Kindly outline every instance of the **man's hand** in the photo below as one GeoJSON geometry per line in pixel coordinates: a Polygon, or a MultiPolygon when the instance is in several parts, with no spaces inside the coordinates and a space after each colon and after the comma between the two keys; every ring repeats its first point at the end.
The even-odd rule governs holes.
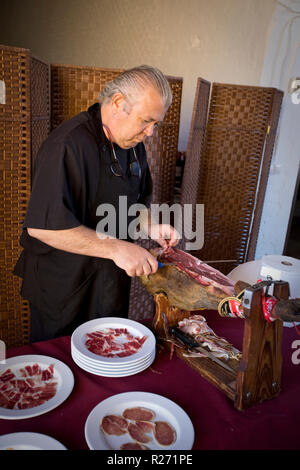
{"type": "Polygon", "coordinates": [[[152,219],[152,214],[148,209],[144,209],[146,210],[141,211],[139,217],[141,230],[148,236],[153,240],[157,242],[161,247],[166,248],[169,246],[173,246],[177,245],[181,237],[177,230],[169,224],[160,224],[155,221],[155,219],[152,219]]]}
{"type": "Polygon", "coordinates": [[[156,272],[158,268],[158,263],[155,257],[149,252],[145,249],[135,244],[120,240],[119,239],[115,245],[115,250],[112,259],[117,266],[126,271],[127,275],[131,277],[144,275],[148,275],[156,272]]]}
{"type": "Polygon", "coordinates": [[[161,247],[166,248],[170,246],[174,246],[177,245],[180,239],[181,238],[179,233],[177,232],[175,228],[168,224],[155,224],[157,225],[152,225],[150,231],[150,235],[151,239],[155,240],[161,247]]]}

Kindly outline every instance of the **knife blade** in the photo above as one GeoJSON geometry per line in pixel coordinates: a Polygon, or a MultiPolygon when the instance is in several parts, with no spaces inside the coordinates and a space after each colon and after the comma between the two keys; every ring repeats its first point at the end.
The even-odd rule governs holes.
{"type": "Polygon", "coordinates": [[[170,333],[178,338],[182,341],[192,349],[196,349],[198,351],[202,353],[207,357],[224,368],[233,373],[236,375],[237,372],[218,358],[201,346],[199,343],[192,340],[190,338],[177,328],[173,327],[170,328],[170,333]]]}

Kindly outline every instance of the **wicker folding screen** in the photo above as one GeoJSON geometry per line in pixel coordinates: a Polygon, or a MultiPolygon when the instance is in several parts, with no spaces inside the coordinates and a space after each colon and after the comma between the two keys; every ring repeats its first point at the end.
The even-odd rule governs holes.
{"type": "MultiPolygon", "coordinates": [[[[42,93],[48,78],[48,66],[30,57],[29,50],[4,46],[0,46],[0,78],[5,84],[5,96],[0,105],[0,169],[1,173],[0,182],[1,201],[0,210],[0,254],[1,262],[0,285],[0,338],[10,347],[27,343],[29,339],[29,304],[20,297],[20,279],[12,274],[13,269],[21,250],[19,243],[22,223],[25,215],[30,193],[31,149],[35,149],[38,144],[35,139],[36,132],[34,123],[39,119],[40,109],[36,102],[31,103],[31,87],[34,87],[36,94],[42,93]],[[41,68],[44,68],[42,83],[38,76],[41,68]],[[41,86],[40,90],[35,89],[38,82],[41,86]]],[[[41,139],[45,137],[48,131],[42,133],[41,139]]],[[[48,107],[48,127],[49,125],[49,105],[48,107]]]]}
{"type": "Polygon", "coordinates": [[[86,111],[89,106],[98,101],[99,94],[104,85],[109,81],[117,77],[123,71],[120,69],[107,69],[92,67],[65,65],[61,65],[51,64],[50,68],[51,72],[51,129],[57,127],[61,122],[70,118],[83,111],[86,111]]]}
{"type": "MultiPolygon", "coordinates": [[[[52,130],[63,121],[86,109],[92,104],[98,100],[99,92],[106,83],[120,74],[123,70],[90,67],[51,64],[51,124],[52,130]]],[[[157,128],[153,136],[146,141],[147,157],[153,180],[153,203],[172,203],[174,195],[176,163],[177,156],[182,87],[183,78],[168,77],[173,96],[173,101],[165,117],[164,123],[157,128]]],[[[129,314],[131,318],[141,319],[153,315],[154,304],[153,299],[137,279],[133,279],[131,288],[129,314]]],[[[150,248],[154,244],[147,240],[137,242],[146,248],[150,248]]]]}
{"type": "Polygon", "coordinates": [[[182,202],[197,202],[204,205],[205,218],[204,229],[204,245],[202,249],[192,253],[204,261],[221,260],[228,262],[212,263],[212,265],[226,274],[238,264],[254,259],[256,245],[262,210],[283,93],[273,88],[219,84],[213,84],[207,121],[204,146],[202,152],[203,136],[202,130],[204,119],[200,111],[203,107],[203,94],[205,109],[209,90],[209,84],[205,85],[203,79],[198,79],[198,83],[185,170],[182,195],[182,202]],[[199,138],[199,145],[195,144],[199,138]],[[197,178],[198,184],[194,184],[197,178]]]}
{"type": "MultiPolygon", "coordinates": [[[[187,158],[185,163],[181,189],[180,202],[183,208],[185,203],[195,205],[197,201],[199,182],[201,167],[201,158],[203,151],[205,139],[206,126],[210,92],[210,83],[200,77],[197,82],[191,125],[191,131],[189,136],[187,152],[186,151],[187,158]]],[[[193,209],[192,230],[196,230],[196,211],[193,209]]],[[[178,247],[185,250],[185,241],[184,232],[182,233],[183,237],[178,247]]]]}
{"type": "Polygon", "coordinates": [[[31,155],[32,169],[33,167],[37,153],[42,143],[48,135],[50,130],[50,115],[49,76],[49,65],[31,56],[30,61],[31,97],[31,155]]]}

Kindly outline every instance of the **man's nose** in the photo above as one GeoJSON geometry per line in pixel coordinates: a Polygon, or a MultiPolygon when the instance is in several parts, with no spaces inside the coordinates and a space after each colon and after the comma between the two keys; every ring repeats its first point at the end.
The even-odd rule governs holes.
{"type": "Polygon", "coordinates": [[[152,124],[147,125],[145,129],[144,130],[144,134],[148,136],[149,137],[151,137],[153,134],[155,126],[155,123],[150,123],[152,124]]]}

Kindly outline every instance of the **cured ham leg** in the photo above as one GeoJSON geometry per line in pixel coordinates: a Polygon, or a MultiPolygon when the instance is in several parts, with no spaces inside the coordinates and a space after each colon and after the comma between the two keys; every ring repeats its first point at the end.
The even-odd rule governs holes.
{"type": "MultiPolygon", "coordinates": [[[[204,309],[211,310],[218,310],[221,301],[228,298],[232,298],[240,294],[243,289],[251,286],[245,282],[239,281],[235,284],[226,276],[219,271],[206,264],[200,260],[185,252],[175,248],[169,248],[165,250],[158,248],[150,251],[164,265],[155,273],[148,276],[141,276],[140,279],[145,288],[154,296],[161,294],[166,296],[170,306],[188,312],[204,309]]],[[[274,320],[279,319],[283,321],[290,322],[300,321],[300,299],[292,299],[276,301],[276,298],[269,313],[270,318],[274,320]]],[[[232,315],[243,318],[243,313],[242,302],[240,303],[238,315],[232,315]]],[[[230,315],[224,315],[219,312],[221,316],[232,316],[230,315]]]]}
{"type": "Polygon", "coordinates": [[[202,309],[217,309],[220,301],[226,297],[234,295],[234,283],[220,272],[204,263],[198,259],[176,248],[169,248],[165,252],[161,247],[150,251],[164,265],[156,273],[148,276],[141,276],[140,279],[145,288],[153,295],[160,293],[165,293],[171,306],[184,310],[191,311],[202,309]]]}

